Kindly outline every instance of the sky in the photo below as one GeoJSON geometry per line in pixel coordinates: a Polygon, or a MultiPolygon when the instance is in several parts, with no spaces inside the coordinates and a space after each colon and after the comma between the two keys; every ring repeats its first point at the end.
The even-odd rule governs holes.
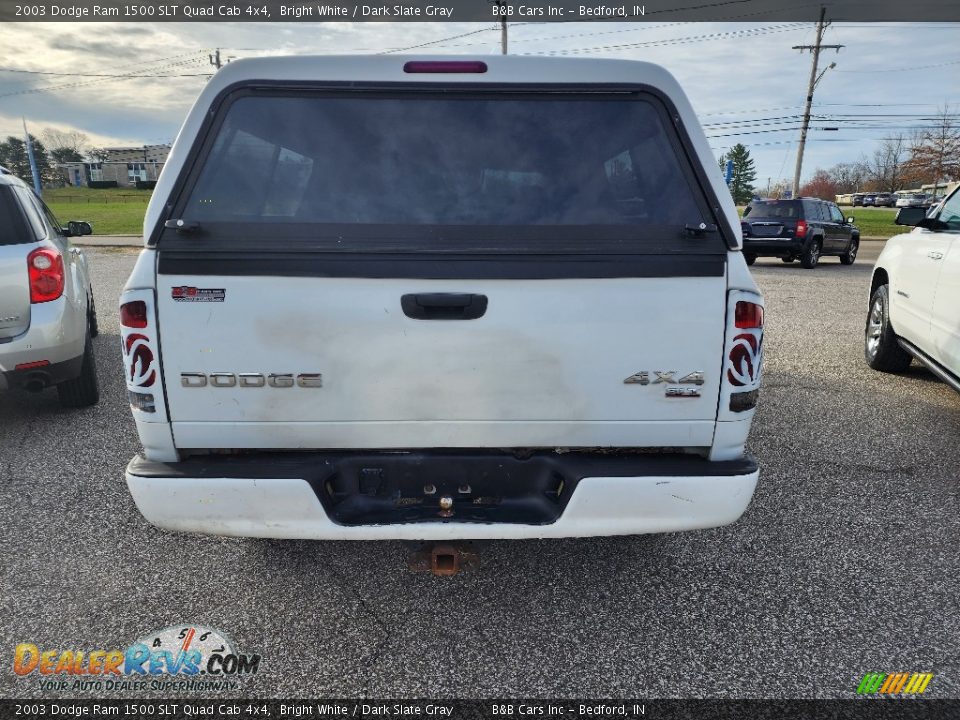
{"type": "MultiPolygon", "coordinates": [[[[126,146],[172,142],[187,111],[213,70],[208,55],[219,46],[222,58],[291,54],[358,54],[392,52],[480,55],[499,53],[499,26],[489,23],[84,23],[4,23],[0,28],[0,137],[22,134],[22,117],[36,136],[47,127],[84,132],[96,146],[126,146]]],[[[815,24],[781,21],[744,23],[510,23],[510,53],[646,60],[670,69],[684,87],[718,156],[738,141],[746,145],[756,163],[758,186],[792,177],[811,57],[791,48],[815,42],[815,24]]],[[[821,68],[835,61],[817,86],[802,175],[872,154],[882,140],[926,125],[943,107],[960,116],[960,23],[881,23],[865,22],[831,24],[823,42],[845,46],[821,55],[821,68]]]]}

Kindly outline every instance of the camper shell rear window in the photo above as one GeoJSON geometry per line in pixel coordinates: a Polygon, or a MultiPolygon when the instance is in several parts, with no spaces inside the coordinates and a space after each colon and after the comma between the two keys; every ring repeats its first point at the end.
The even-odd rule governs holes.
{"type": "Polygon", "coordinates": [[[308,240],[315,249],[426,249],[434,251],[531,250],[592,251],[605,247],[620,252],[651,249],[719,253],[727,249],[720,232],[694,235],[684,229],[717,222],[663,103],[650,93],[421,91],[411,92],[249,88],[233,92],[223,103],[198,152],[172,215],[200,227],[195,240],[229,238],[238,244],[308,240]]]}

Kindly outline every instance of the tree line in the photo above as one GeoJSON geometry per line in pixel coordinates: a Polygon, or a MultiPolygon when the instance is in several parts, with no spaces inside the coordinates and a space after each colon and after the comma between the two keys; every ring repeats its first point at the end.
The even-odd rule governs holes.
{"type": "MultiPolygon", "coordinates": [[[[813,175],[800,189],[800,195],[833,200],[836,195],[858,192],[894,192],[927,184],[940,183],[960,180],[960,125],[948,105],[940,110],[931,126],[908,135],[900,134],[884,138],[871,155],[864,154],[856,161],[839,163],[827,169],[818,168],[813,175]]],[[[753,161],[746,147],[739,143],[719,158],[721,169],[725,170],[728,159],[733,161],[733,175],[729,187],[736,203],[745,204],[754,196],[780,196],[789,186],[782,180],[770,188],[755,187],[756,175],[753,161]]]]}
{"type": "MultiPolygon", "coordinates": [[[[65,182],[57,167],[60,163],[83,162],[88,158],[101,161],[108,157],[105,149],[92,147],[86,134],[78,131],[65,131],[52,128],[47,128],[41,132],[41,138],[29,134],[34,151],[34,157],[42,185],[58,185],[65,182]]],[[[30,166],[25,139],[9,135],[0,145],[0,165],[28,183],[33,184],[33,174],[30,166]]]]}

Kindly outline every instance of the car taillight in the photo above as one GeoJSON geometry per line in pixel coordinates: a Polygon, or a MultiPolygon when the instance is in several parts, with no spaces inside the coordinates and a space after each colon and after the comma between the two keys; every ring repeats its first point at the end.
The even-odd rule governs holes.
{"type": "Polygon", "coordinates": [[[120,310],[120,324],[125,327],[136,328],[146,328],[147,324],[147,314],[146,303],[143,301],[132,301],[121,305],[120,310]]]}
{"type": "Polygon", "coordinates": [[[803,220],[798,220],[796,225],[795,234],[796,237],[805,237],[808,230],[808,224],[803,220]]]}
{"type": "Polygon", "coordinates": [[[56,300],[64,293],[64,268],[62,256],[56,248],[48,247],[41,247],[30,253],[27,258],[31,303],[42,303],[56,300]]]}
{"type": "Polygon", "coordinates": [[[735,326],[742,329],[751,328],[763,328],[763,319],[764,321],[763,307],[757,304],[744,301],[737,301],[735,308],[735,326]]]}

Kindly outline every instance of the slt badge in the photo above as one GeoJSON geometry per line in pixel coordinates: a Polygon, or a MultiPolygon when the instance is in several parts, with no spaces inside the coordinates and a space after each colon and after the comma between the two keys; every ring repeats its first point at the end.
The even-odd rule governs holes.
{"type": "Polygon", "coordinates": [[[675,370],[665,371],[648,371],[644,370],[636,373],[624,379],[624,384],[638,384],[642,385],[657,384],[666,384],[665,396],[669,398],[700,397],[701,393],[699,387],[678,387],[682,385],[689,385],[700,386],[704,384],[704,371],[691,372],[676,380],[674,376],[679,372],[675,370]]]}

